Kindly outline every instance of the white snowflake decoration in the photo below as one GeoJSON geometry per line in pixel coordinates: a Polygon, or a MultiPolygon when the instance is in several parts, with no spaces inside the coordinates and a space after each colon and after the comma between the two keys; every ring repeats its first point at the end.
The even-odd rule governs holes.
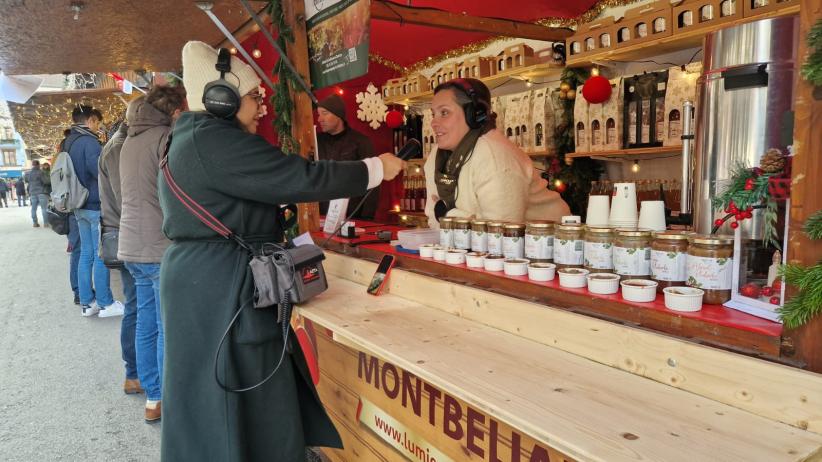
{"type": "Polygon", "coordinates": [[[381,124],[385,119],[388,107],[385,105],[381,94],[373,83],[369,83],[366,92],[356,94],[356,101],[359,105],[357,116],[359,120],[369,123],[372,129],[377,130],[381,124]]]}

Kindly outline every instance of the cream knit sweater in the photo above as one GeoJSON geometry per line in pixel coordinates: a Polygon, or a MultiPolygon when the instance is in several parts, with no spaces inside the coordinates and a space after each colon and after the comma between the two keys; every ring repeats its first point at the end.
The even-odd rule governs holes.
{"type": "MultiPolygon", "coordinates": [[[[510,141],[499,130],[492,130],[479,138],[479,139],[469,160],[462,169],[458,181],[456,207],[448,212],[448,216],[461,217],[473,217],[523,223],[530,220],[550,220],[559,222],[562,216],[570,214],[569,207],[561,198],[557,192],[547,189],[547,183],[533,166],[530,157],[510,141]]],[[[435,182],[435,161],[437,146],[435,145],[427,157],[424,166],[428,196],[425,209],[429,224],[433,228],[439,227],[434,215],[434,206],[437,199],[437,190],[435,182]]]]}

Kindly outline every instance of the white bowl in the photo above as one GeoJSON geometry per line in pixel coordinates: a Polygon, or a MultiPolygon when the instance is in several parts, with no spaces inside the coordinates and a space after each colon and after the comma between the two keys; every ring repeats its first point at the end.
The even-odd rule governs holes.
{"type": "Polygon", "coordinates": [[[657,295],[656,291],[658,284],[656,281],[641,279],[628,279],[621,282],[620,284],[622,288],[622,297],[626,300],[634,302],[651,302],[655,300],[657,295]]]}
{"type": "Polygon", "coordinates": [[[589,273],[589,270],[578,268],[563,268],[558,270],[560,286],[568,288],[584,288],[586,285],[586,277],[589,273]]]}
{"type": "Polygon", "coordinates": [[[619,290],[620,276],[612,273],[593,273],[587,275],[587,283],[588,289],[591,293],[604,295],[607,294],[616,294],[619,290]]]}
{"type": "Polygon", "coordinates": [[[433,244],[423,244],[425,245],[420,245],[419,249],[420,257],[425,258],[433,258],[433,254],[436,248],[441,248],[437,245],[433,244]]]}
{"type": "Polygon", "coordinates": [[[504,267],[504,257],[494,255],[484,256],[484,269],[488,271],[503,271],[504,267]]]}
{"type": "Polygon", "coordinates": [[[666,308],[676,311],[689,312],[696,312],[701,310],[704,291],[701,289],[690,287],[667,287],[663,289],[666,308]]]}
{"type": "Polygon", "coordinates": [[[528,270],[529,260],[512,258],[510,259],[504,259],[504,271],[506,275],[513,276],[523,276],[528,274],[528,270]]]}
{"type": "Polygon", "coordinates": [[[449,249],[446,254],[446,263],[454,265],[461,265],[466,262],[466,258],[467,250],[457,249],[449,249]]]}
{"type": "Polygon", "coordinates": [[[433,256],[434,260],[439,261],[444,261],[446,260],[447,250],[442,247],[438,247],[440,248],[435,248],[433,252],[433,256]]]}
{"type": "Polygon", "coordinates": [[[473,268],[483,268],[484,266],[485,253],[481,252],[468,252],[466,255],[466,262],[468,267],[473,268]]]}
{"type": "Polygon", "coordinates": [[[552,263],[532,263],[528,265],[528,276],[530,280],[541,282],[550,281],[555,279],[556,265],[552,263]]]}

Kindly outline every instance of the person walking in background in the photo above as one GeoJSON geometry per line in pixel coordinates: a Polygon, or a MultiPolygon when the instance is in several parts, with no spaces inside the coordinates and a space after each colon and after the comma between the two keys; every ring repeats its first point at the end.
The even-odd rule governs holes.
{"type": "Polygon", "coordinates": [[[32,169],[26,173],[25,180],[28,185],[28,191],[31,201],[31,216],[33,223],[33,227],[37,228],[40,227],[37,215],[37,208],[40,207],[44,226],[48,226],[47,217],[47,208],[49,201],[49,197],[46,192],[46,186],[44,183],[44,176],[38,160],[32,160],[32,169]]]}
{"type": "Polygon", "coordinates": [[[17,195],[18,207],[27,206],[26,193],[26,188],[25,183],[22,177],[17,180],[15,184],[16,193],[17,195]]]}
{"type": "Polygon", "coordinates": [[[74,305],[80,305],[79,284],[79,277],[78,279],[80,257],[82,248],[80,238],[80,232],[77,220],[73,212],[68,213],[69,231],[67,237],[68,242],[67,251],[70,255],[70,269],[69,274],[70,286],[74,295],[74,305]]]}
{"type": "Polygon", "coordinates": [[[0,178],[0,207],[4,207],[8,208],[8,202],[7,197],[10,191],[9,186],[5,179],[0,178]]]}
{"type": "MultiPolygon", "coordinates": [[[[50,174],[51,174],[51,165],[47,162],[42,163],[41,172],[42,170],[44,189],[45,193],[50,199],[52,190],[50,174]]],[[[48,206],[48,203],[45,205],[48,206]]]]}
{"type": "Polygon", "coordinates": [[[160,207],[157,182],[159,170],[159,164],[174,122],[185,108],[186,94],[182,87],[155,86],[146,96],[144,103],[129,120],[128,135],[122,147],[120,165],[120,174],[122,193],[122,214],[120,220],[120,236],[118,258],[125,262],[126,267],[135,279],[137,288],[137,319],[136,338],[137,368],[140,381],[146,392],[145,420],[152,423],[161,419],[164,336],[160,299],[160,264],[166,249],[170,243],[163,233],[163,213],[160,207]]]}
{"type": "Polygon", "coordinates": [[[73,124],[70,135],[66,138],[64,148],[69,154],[78,180],[88,191],[88,198],[85,205],[73,211],[79,228],[81,249],[78,271],[78,285],[82,315],[87,317],[100,313],[100,317],[119,316],[124,314],[124,307],[122,303],[114,299],[110,288],[109,271],[98,254],[98,245],[100,237],[100,203],[98,181],[98,164],[101,151],[101,146],[96,135],[100,122],[92,113],[92,108],[88,106],[76,106],[72,113],[73,124]]]}
{"type": "MultiPolygon", "coordinates": [[[[101,223],[103,235],[119,232],[122,202],[120,172],[120,156],[122,147],[127,135],[129,121],[134,119],[137,112],[144,102],[144,96],[130,102],[127,108],[125,119],[103,148],[99,163],[99,174],[98,178],[101,206],[101,223]]],[[[137,320],[137,292],[134,278],[128,270],[121,267],[120,271],[123,289],[125,306],[120,335],[122,358],[125,364],[125,378],[123,389],[125,394],[143,393],[138,375],[135,339],[137,320]]]]}

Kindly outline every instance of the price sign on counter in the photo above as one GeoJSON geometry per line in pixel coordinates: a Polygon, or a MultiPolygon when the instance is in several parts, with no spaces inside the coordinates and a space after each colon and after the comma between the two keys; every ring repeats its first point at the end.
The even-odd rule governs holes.
{"type": "Polygon", "coordinates": [[[332,234],[340,228],[346,217],[346,213],[349,201],[348,197],[343,199],[338,199],[330,201],[323,229],[324,232],[328,234],[332,234]]]}

